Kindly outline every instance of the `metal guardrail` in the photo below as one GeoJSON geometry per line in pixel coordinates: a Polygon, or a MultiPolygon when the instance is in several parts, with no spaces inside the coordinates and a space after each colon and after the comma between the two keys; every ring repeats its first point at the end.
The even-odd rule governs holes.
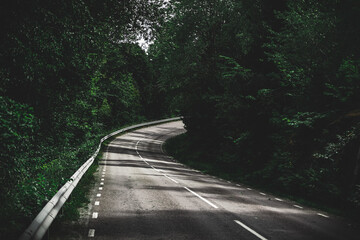
{"type": "Polygon", "coordinates": [[[180,120],[180,117],[172,118],[149,122],[135,125],[121,129],[110,134],[102,138],[98,147],[94,154],[72,175],[69,181],[68,180],[45,206],[36,217],[25,231],[20,237],[19,240],[41,240],[57,215],[61,208],[69,197],[71,193],[87,170],[91,166],[100,150],[102,143],[106,140],[115,135],[135,129],[142,127],[173,121],[180,120]]]}

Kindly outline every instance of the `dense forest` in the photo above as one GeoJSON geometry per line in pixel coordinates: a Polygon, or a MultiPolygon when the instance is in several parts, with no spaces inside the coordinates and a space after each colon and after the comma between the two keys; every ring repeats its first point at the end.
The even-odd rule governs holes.
{"type": "Polygon", "coordinates": [[[150,47],[149,56],[153,63],[159,82],[172,98],[172,102],[181,110],[188,133],[183,139],[185,152],[194,153],[188,157],[206,165],[210,162],[213,170],[226,173],[233,179],[254,184],[284,193],[288,196],[297,196],[340,208],[348,208],[353,212],[360,209],[360,72],[360,2],[355,0],[332,0],[328,1],[306,0],[289,1],[281,0],[227,0],[223,1],[183,0],[173,2],[171,16],[156,37],[155,43],[150,47]]]}
{"type": "Polygon", "coordinates": [[[327,1],[305,0],[211,0],[153,1],[81,0],[47,1],[40,0],[24,1],[14,0],[0,2],[1,33],[0,38],[0,119],[1,123],[0,202],[1,232],[19,233],[70,176],[92,153],[100,138],[112,130],[125,125],[149,119],[157,119],[174,114],[182,114],[188,132],[183,138],[188,150],[196,153],[196,161],[206,163],[236,179],[318,202],[360,210],[360,2],[356,0],[331,0],[327,1]],[[151,42],[147,53],[135,43],[141,37],[151,42]]]}
{"type": "Polygon", "coordinates": [[[164,14],[160,3],[137,0],[127,1],[72,0],[58,1],[33,0],[29,1],[1,1],[0,12],[1,23],[0,46],[0,94],[1,149],[0,178],[1,183],[0,234],[20,234],[45,204],[95,150],[101,138],[111,131],[128,124],[163,117],[167,113],[161,106],[165,99],[153,77],[151,65],[145,52],[135,42],[138,37],[152,38],[151,26],[160,24],[160,17],[164,14]]]}

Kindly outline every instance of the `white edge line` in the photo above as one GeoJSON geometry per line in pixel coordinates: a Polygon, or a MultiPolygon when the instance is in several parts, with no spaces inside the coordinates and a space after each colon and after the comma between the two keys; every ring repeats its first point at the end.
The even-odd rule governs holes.
{"type": "Polygon", "coordinates": [[[329,216],[319,213],[317,213],[317,215],[327,218],[329,218],[329,216]]]}
{"type": "Polygon", "coordinates": [[[259,234],[255,231],[244,224],[237,220],[234,220],[235,222],[250,232],[256,236],[260,239],[263,240],[267,240],[267,239],[259,234]]]}
{"type": "Polygon", "coordinates": [[[88,236],[89,237],[94,237],[95,235],[95,229],[89,229],[88,236]]]}
{"type": "Polygon", "coordinates": [[[214,208],[216,208],[217,210],[218,207],[209,201],[193,191],[186,187],[184,187],[185,189],[196,196],[202,200],[207,203],[214,208]]]}
{"type": "Polygon", "coordinates": [[[165,177],[178,184],[178,182],[165,174],[164,175],[165,177]]]}

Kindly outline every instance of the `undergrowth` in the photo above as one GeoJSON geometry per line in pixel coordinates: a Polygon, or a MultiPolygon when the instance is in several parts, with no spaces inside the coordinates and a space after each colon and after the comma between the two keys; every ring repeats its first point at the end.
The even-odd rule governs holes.
{"type": "Polygon", "coordinates": [[[350,209],[342,205],[331,202],[317,201],[313,199],[309,198],[305,195],[289,193],[280,188],[280,189],[275,188],[273,184],[269,183],[264,183],[261,181],[253,181],[254,177],[253,176],[249,177],[251,173],[246,172],[232,162],[227,164],[222,161],[216,161],[216,159],[225,155],[217,156],[211,156],[214,151],[208,150],[197,144],[186,133],[177,136],[166,141],[164,148],[166,152],[177,160],[187,165],[204,173],[219,177],[223,179],[248,185],[264,192],[268,192],[280,197],[289,199],[305,206],[322,210],[334,214],[350,218],[356,221],[360,221],[357,209],[350,209]]]}

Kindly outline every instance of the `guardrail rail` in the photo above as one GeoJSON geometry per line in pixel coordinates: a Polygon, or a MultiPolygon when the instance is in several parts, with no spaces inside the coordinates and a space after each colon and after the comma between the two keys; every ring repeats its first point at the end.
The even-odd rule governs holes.
{"type": "Polygon", "coordinates": [[[106,140],[115,135],[139,128],[153,125],[163,123],[180,120],[180,117],[171,118],[138,124],[118,130],[102,138],[97,149],[93,155],[71,176],[70,180],[65,183],[60,189],[45,206],[35,218],[29,226],[20,237],[19,240],[41,240],[49,228],[51,224],[56,217],[61,208],[67,200],[74,189],[82,177],[94,161],[100,150],[102,143],[106,140]]]}

